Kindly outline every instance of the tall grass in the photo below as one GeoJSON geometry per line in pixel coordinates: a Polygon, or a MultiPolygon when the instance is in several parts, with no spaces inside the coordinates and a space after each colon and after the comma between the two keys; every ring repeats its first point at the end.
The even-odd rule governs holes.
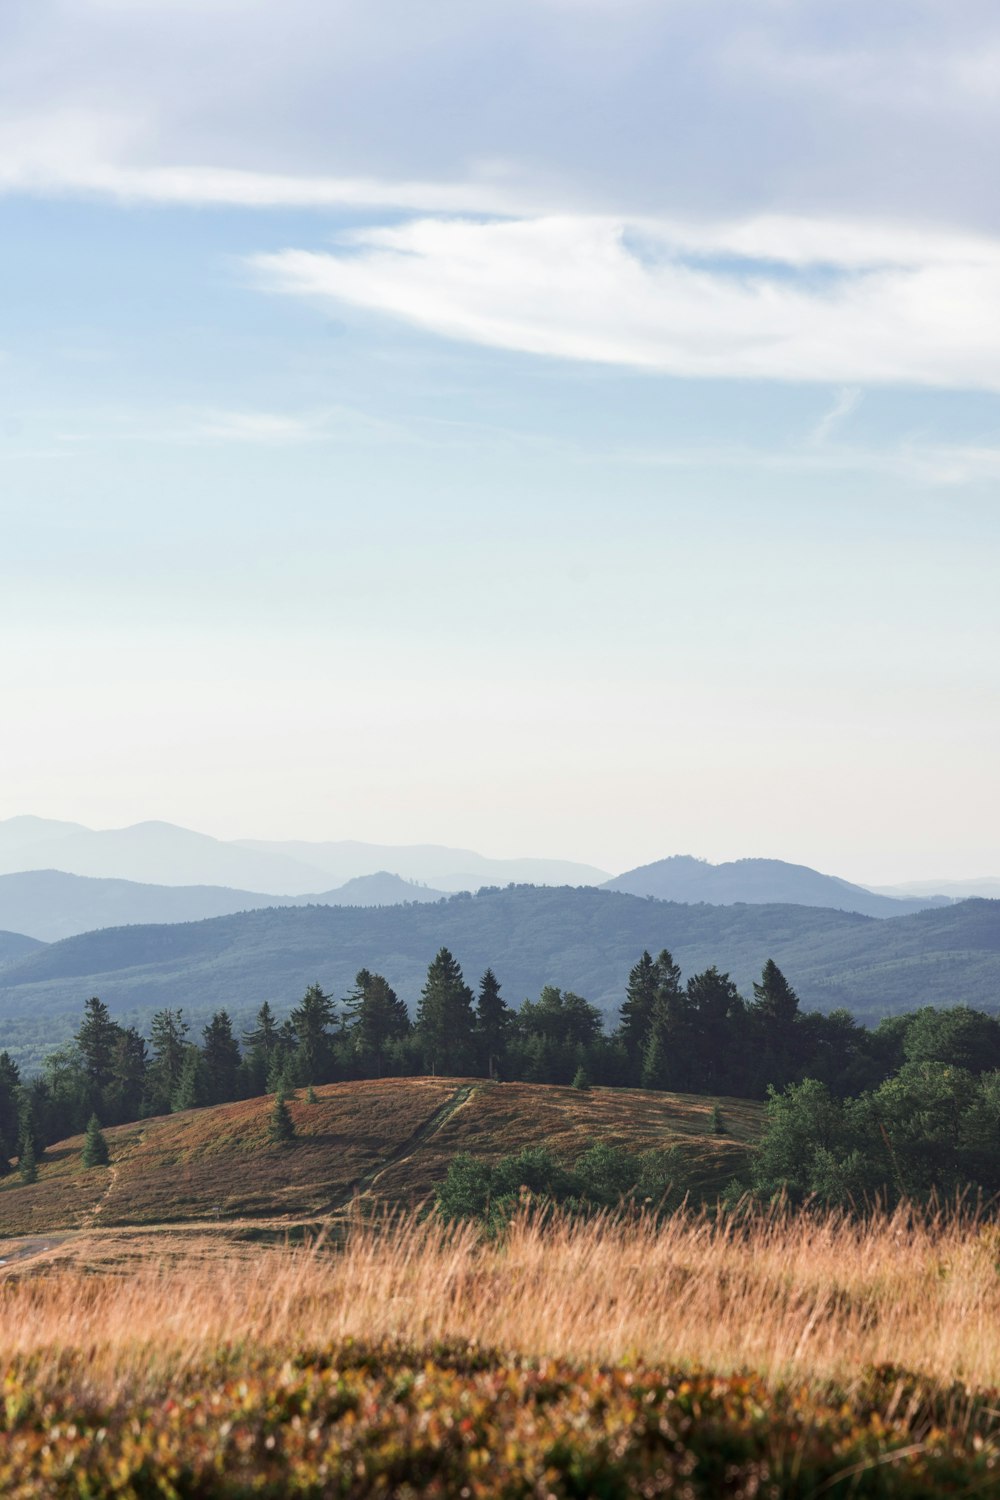
{"type": "Polygon", "coordinates": [[[62,1350],[81,1353],[90,1392],[103,1398],[139,1393],[225,1345],[280,1351],[318,1348],[348,1338],[401,1340],[411,1344],[457,1339],[532,1356],[606,1362],[634,1357],[726,1373],[750,1369],[771,1380],[849,1381],[865,1366],[889,1362],[946,1384],[957,1380],[973,1387],[1000,1386],[1000,1232],[969,1211],[922,1214],[904,1209],[859,1223],[839,1214],[770,1213],[745,1221],[690,1213],[657,1223],[650,1219],[539,1222],[525,1211],[502,1243],[483,1242],[474,1228],[406,1215],[351,1224],[345,1240],[204,1261],[147,1261],[126,1276],[90,1275],[74,1270],[0,1282],[0,1350],[5,1358],[32,1354],[55,1374],[62,1350]]]}

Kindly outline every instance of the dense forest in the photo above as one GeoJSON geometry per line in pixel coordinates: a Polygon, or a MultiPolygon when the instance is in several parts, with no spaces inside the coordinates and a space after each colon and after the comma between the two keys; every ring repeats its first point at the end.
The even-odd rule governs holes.
{"type": "Polygon", "coordinates": [[[967,1008],[919,1010],[867,1028],[845,1011],[806,1013],[781,969],[768,960],[748,1001],[727,974],[713,966],[684,980],[669,952],[643,953],[631,970],[615,1029],[606,1029],[601,1011],[574,992],[548,986],[516,1011],[506,1005],[497,976],[488,968],[473,991],[452,954],[443,947],[430,964],[414,1019],[383,976],[362,968],[348,994],[339,1000],[312,984],[288,1017],[279,1022],[266,1001],[240,1037],[226,1011],[217,1011],[194,1039],[180,1008],[155,1013],[148,1036],[113,1019],[100,998],[88,999],[72,1044],[50,1054],[40,1075],[24,1080],[7,1054],[0,1054],[0,1173],[14,1155],[30,1181],[45,1145],[88,1128],[89,1154],[101,1156],[100,1126],[270,1093],[348,1079],[433,1073],[546,1083],[649,1088],[708,1095],[769,1098],[769,1126],[757,1163],[756,1187],[841,1201],[866,1195],[897,1197],[969,1184],[1000,1190],[1000,1020],[967,1008]]]}

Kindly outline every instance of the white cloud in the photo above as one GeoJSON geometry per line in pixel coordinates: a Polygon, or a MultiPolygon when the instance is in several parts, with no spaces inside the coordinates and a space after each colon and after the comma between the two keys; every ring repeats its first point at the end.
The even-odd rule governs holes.
{"type": "Polygon", "coordinates": [[[1000,390],[1000,243],[984,238],[921,234],[913,228],[770,217],[709,227],[562,216],[499,222],[427,219],[354,233],[337,253],[292,250],[251,260],[264,285],[282,292],[349,304],[393,316],[440,335],[509,350],[669,373],[677,376],[805,380],[849,384],[883,383],[1000,390]]]}
{"type": "Polygon", "coordinates": [[[844,387],[840,391],[831,407],[816,425],[811,435],[811,441],[817,444],[824,444],[858,407],[862,398],[862,391],[856,387],[844,387]]]}

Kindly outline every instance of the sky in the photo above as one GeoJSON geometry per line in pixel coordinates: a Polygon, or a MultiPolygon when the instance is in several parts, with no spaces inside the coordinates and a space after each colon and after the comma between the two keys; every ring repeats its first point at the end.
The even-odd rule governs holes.
{"type": "Polygon", "coordinates": [[[783,857],[869,883],[1000,875],[1000,158],[1000,11],[981,0],[343,0],[3,0],[0,25],[0,818],[28,812],[108,827],[159,817],[221,836],[451,843],[499,856],[562,855],[617,871],[670,854],[783,857]]]}

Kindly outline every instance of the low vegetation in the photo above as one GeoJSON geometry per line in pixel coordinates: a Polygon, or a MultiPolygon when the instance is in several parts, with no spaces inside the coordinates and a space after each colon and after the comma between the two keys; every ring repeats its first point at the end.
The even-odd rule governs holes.
{"type": "Polygon", "coordinates": [[[996,1231],[972,1215],[928,1216],[902,1210],[862,1223],[839,1214],[716,1218],[680,1212],[667,1220],[549,1219],[544,1228],[528,1210],[499,1241],[485,1240],[475,1226],[407,1216],[356,1222],[339,1250],[323,1243],[174,1266],[154,1258],[125,1277],[64,1272],[2,1283],[0,1329],[6,1364],[0,1452],[0,1486],[9,1495],[361,1495],[389,1493],[548,1495],[865,1496],[993,1493],[1000,1478],[998,1423],[1000,1284],[996,1231]]]}

